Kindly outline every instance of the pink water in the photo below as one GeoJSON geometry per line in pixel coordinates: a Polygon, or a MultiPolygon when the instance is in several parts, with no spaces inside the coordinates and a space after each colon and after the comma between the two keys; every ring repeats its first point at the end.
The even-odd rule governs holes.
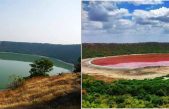
{"type": "Polygon", "coordinates": [[[158,62],[135,62],[123,63],[108,65],[103,65],[103,66],[115,68],[132,68],[130,69],[141,68],[151,66],[169,66],[169,61],[160,61],[158,62]]]}

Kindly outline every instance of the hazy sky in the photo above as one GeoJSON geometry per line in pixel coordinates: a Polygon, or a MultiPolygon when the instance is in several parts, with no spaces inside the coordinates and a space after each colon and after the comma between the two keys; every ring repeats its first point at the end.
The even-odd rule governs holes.
{"type": "Polygon", "coordinates": [[[72,44],[81,43],[81,1],[79,0],[0,0],[0,40],[3,41],[7,41],[28,42],[38,42],[45,43],[64,44],[72,44]]]}
{"type": "Polygon", "coordinates": [[[131,1],[133,0],[127,1],[120,1],[116,0],[117,1],[93,1],[87,2],[89,1],[84,1],[82,7],[82,42],[86,42],[91,43],[95,42],[100,43],[112,42],[117,43],[124,43],[145,42],[169,42],[169,1],[153,0],[139,0],[131,1]]]}

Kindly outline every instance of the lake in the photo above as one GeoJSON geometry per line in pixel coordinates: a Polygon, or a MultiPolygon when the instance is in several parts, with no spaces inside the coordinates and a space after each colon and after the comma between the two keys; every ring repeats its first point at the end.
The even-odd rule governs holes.
{"type": "MultiPolygon", "coordinates": [[[[31,64],[33,60],[30,60],[30,62],[23,61],[16,58],[10,58],[10,60],[8,60],[1,55],[3,54],[4,56],[4,53],[0,53],[0,59],[1,57],[0,62],[0,89],[4,89],[7,88],[8,84],[11,82],[11,78],[9,78],[13,75],[22,76],[22,77],[31,75],[29,73],[30,68],[31,68],[29,64],[31,64]]],[[[68,66],[69,65],[65,65],[67,64],[63,62],[58,60],[58,61],[53,59],[49,59],[53,61],[55,66],[54,66],[52,71],[47,74],[52,75],[57,75],[57,74],[62,72],[64,73],[69,72],[73,69],[69,66],[69,68],[64,66],[68,66]],[[60,66],[62,65],[63,67],[60,66]],[[60,67],[55,67],[58,66],[60,67]]],[[[21,57],[27,59],[33,56],[35,60],[36,59],[35,57],[40,57],[42,56],[36,56],[28,55],[18,54],[18,58],[19,56],[23,56],[21,57]]],[[[10,55],[10,57],[11,57],[13,53],[5,53],[7,55],[5,56],[10,55]]]]}

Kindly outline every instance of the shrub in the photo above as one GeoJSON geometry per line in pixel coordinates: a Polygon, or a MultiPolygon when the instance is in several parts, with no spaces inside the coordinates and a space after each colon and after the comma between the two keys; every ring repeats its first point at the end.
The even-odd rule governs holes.
{"type": "Polygon", "coordinates": [[[49,71],[53,70],[53,62],[47,59],[43,58],[40,59],[35,61],[34,60],[33,64],[30,64],[31,68],[29,72],[30,72],[30,77],[39,76],[48,76],[47,72],[51,72],[49,71]]]}
{"type": "Polygon", "coordinates": [[[79,56],[78,61],[78,62],[75,66],[74,64],[75,68],[73,72],[78,73],[76,72],[81,72],[81,58],[79,56]]]}
{"type": "Polygon", "coordinates": [[[10,77],[13,79],[11,83],[10,83],[8,87],[11,89],[15,89],[23,85],[25,81],[25,79],[19,76],[15,76],[15,75],[10,77]]]}
{"type": "Polygon", "coordinates": [[[87,104],[85,104],[81,105],[87,107],[87,106],[94,107],[101,107],[101,105],[106,107],[107,106],[115,108],[143,108],[148,107],[146,108],[161,107],[167,107],[169,104],[169,91],[168,93],[169,87],[169,79],[164,80],[163,78],[159,78],[140,80],[119,80],[108,83],[101,81],[95,80],[92,76],[84,75],[83,76],[83,80],[82,85],[83,89],[87,91],[88,92],[84,95],[83,96],[83,102],[87,104]]]}
{"type": "Polygon", "coordinates": [[[62,76],[64,74],[62,73],[58,73],[59,76],[62,76]]]}

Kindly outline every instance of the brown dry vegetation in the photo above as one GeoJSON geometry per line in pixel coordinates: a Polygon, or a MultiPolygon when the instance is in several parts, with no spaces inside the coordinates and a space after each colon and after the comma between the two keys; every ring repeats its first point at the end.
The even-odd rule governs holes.
{"type": "Polygon", "coordinates": [[[92,75],[90,76],[94,77],[95,80],[99,80],[103,81],[107,83],[110,83],[117,80],[121,80],[119,78],[115,78],[109,77],[102,75],[92,75]]]}
{"type": "Polygon", "coordinates": [[[65,107],[67,103],[69,109],[75,109],[80,108],[80,85],[81,81],[80,77],[80,73],[69,73],[67,74],[63,74],[59,76],[45,77],[37,77],[29,79],[25,81],[24,85],[16,89],[12,90],[9,89],[9,90],[0,91],[0,109],[11,109],[9,108],[16,109],[43,109],[51,109],[60,108],[60,109],[65,107]],[[75,100],[76,104],[74,106],[69,103],[70,102],[75,101],[71,99],[74,99],[79,100],[78,105],[76,101],[75,100]],[[56,108],[52,108],[49,106],[46,105],[53,105],[51,106],[56,108]],[[46,106],[47,108],[44,107],[46,106]]]}

